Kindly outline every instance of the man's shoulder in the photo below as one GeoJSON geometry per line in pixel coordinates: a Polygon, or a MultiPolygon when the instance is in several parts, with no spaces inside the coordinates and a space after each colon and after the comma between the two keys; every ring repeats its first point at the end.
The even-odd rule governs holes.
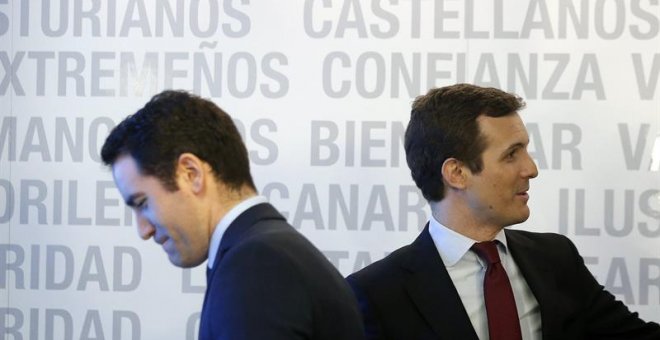
{"type": "Polygon", "coordinates": [[[373,282],[381,284],[388,281],[401,277],[400,272],[405,271],[408,264],[412,257],[414,252],[413,245],[409,244],[402,247],[394,251],[382,259],[375,262],[348,276],[347,279],[352,285],[357,282],[361,285],[367,286],[373,282]]]}
{"type": "Polygon", "coordinates": [[[301,248],[318,250],[302,233],[301,233],[285,220],[271,219],[258,221],[251,229],[250,232],[236,247],[266,247],[274,251],[283,252],[289,252],[290,248],[296,249],[301,248]]]}
{"type": "Polygon", "coordinates": [[[262,220],[251,227],[250,231],[243,236],[241,240],[228,249],[218,270],[225,271],[233,271],[245,272],[250,271],[259,272],[261,276],[272,274],[280,280],[279,273],[286,273],[292,278],[310,283],[315,280],[320,280],[323,285],[329,285],[343,278],[337,270],[317,247],[301,233],[284,220],[262,220]]]}
{"type": "Polygon", "coordinates": [[[556,233],[548,232],[536,232],[523,230],[513,229],[505,229],[505,234],[508,240],[519,243],[531,243],[539,245],[552,244],[572,244],[569,238],[564,235],[556,233]]]}
{"type": "Polygon", "coordinates": [[[253,225],[248,233],[228,251],[227,255],[238,258],[242,260],[252,260],[259,261],[265,257],[271,263],[280,261],[289,262],[299,262],[295,259],[300,259],[310,255],[319,256],[320,252],[306,237],[285,221],[281,220],[263,220],[253,225]]]}
{"type": "Polygon", "coordinates": [[[517,258],[518,261],[524,261],[519,257],[523,256],[527,258],[546,263],[556,263],[564,261],[573,261],[580,258],[579,251],[571,240],[564,235],[556,233],[540,232],[535,232],[520,230],[510,230],[505,230],[508,246],[517,258]]]}

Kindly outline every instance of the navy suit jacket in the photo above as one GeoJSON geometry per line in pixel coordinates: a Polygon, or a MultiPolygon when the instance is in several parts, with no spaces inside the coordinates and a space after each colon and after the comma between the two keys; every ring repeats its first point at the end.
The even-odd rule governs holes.
{"type": "Polygon", "coordinates": [[[214,266],[207,276],[207,289],[202,310],[199,340],[270,339],[364,339],[364,332],[356,300],[345,280],[326,258],[303,236],[287,223],[271,204],[263,203],[250,208],[238,216],[223,235],[214,266]]]}
{"type": "MultiPolygon", "coordinates": [[[[358,299],[363,316],[368,339],[423,339],[474,340],[478,339],[456,289],[451,280],[430,235],[428,225],[413,243],[394,252],[387,257],[351,275],[347,279],[358,299]]],[[[589,272],[573,243],[561,234],[537,233],[515,230],[505,230],[508,248],[539,304],[542,324],[542,338],[562,340],[581,339],[660,339],[660,326],[655,323],[646,323],[602,287],[589,272]]]]}

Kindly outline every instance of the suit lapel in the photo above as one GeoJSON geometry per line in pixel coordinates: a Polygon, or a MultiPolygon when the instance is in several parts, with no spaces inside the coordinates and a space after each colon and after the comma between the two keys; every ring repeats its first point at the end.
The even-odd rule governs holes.
{"type": "Polygon", "coordinates": [[[561,320],[561,306],[556,294],[557,283],[553,270],[561,270],[559,269],[550,267],[550,261],[545,260],[545,256],[553,256],[547,253],[552,249],[540,249],[523,233],[513,230],[505,230],[507,240],[507,244],[512,256],[536,299],[539,304],[543,339],[552,339],[557,338],[554,333],[561,326],[556,324],[558,320],[561,320]]]}
{"type": "Polygon", "coordinates": [[[427,224],[424,230],[412,244],[413,250],[412,255],[404,266],[411,271],[411,277],[406,283],[406,288],[410,297],[424,318],[441,339],[478,339],[456,289],[452,282],[429,233],[427,224]]]}

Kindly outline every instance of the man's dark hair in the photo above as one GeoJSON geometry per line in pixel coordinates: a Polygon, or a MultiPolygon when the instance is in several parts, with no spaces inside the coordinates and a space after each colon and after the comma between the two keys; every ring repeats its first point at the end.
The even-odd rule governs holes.
{"type": "Polygon", "coordinates": [[[485,88],[468,84],[457,84],[429,90],[427,94],[417,97],[413,103],[410,121],[406,130],[404,144],[407,162],[416,185],[420,188],[424,197],[430,201],[440,201],[444,196],[444,187],[441,170],[444,161],[449,158],[454,158],[466,164],[472,172],[478,173],[482,170],[483,164],[481,155],[487,145],[475,119],[481,115],[499,117],[512,114],[525,106],[524,101],[519,97],[494,88],[485,88]]]}
{"type": "Polygon", "coordinates": [[[212,102],[184,91],[168,90],[154,96],[143,108],[126,118],[111,131],[102,148],[101,155],[104,164],[112,166],[121,155],[129,155],[134,158],[142,175],[156,176],[168,190],[174,191],[178,189],[175,179],[175,168],[177,160],[182,153],[192,153],[210,165],[216,178],[233,190],[239,190],[244,184],[255,190],[250,172],[247,151],[239,133],[230,116],[212,102]]]}

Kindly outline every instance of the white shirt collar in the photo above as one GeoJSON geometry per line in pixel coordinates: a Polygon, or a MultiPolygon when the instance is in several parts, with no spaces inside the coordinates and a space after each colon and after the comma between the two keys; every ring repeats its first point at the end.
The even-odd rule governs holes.
{"type": "Polygon", "coordinates": [[[254,206],[259,204],[268,202],[266,197],[262,196],[254,196],[241,202],[232,208],[217,224],[210,241],[207,265],[210,270],[213,267],[214,261],[223,236],[226,230],[229,226],[241,213],[254,206]]]}
{"type": "MultiPolygon", "coordinates": [[[[463,258],[473,245],[477,241],[458,233],[443,225],[432,216],[431,215],[429,222],[429,232],[445,266],[450,267],[456,265],[461,258],[463,258]]],[[[503,228],[496,236],[495,238],[503,247],[505,252],[507,248],[506,237],[503,228]]]]}

